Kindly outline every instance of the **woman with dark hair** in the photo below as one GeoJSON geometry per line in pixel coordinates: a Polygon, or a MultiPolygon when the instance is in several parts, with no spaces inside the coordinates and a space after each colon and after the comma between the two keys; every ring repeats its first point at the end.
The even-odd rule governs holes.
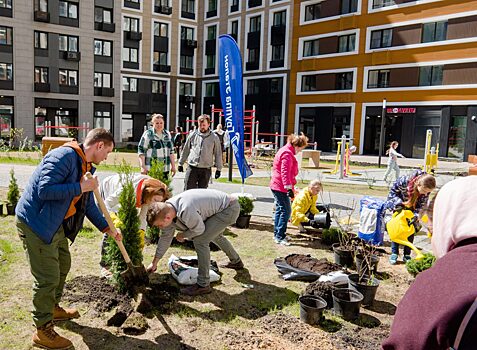
{"type": "Polygon", "coordinates": [[[308,139],[302,132],[300,135],[292,134],[288,136],[287,144],[280,149],[275,156],[273,163],[272,175],[270,183],[270,187],[274,197],[275,206],[274,223],[274,238],[276,243],[282,245],[290,245],[286,237],[287,224],[291,214],[291,204],[290,199],[294,197],[294,187],[299,170],[297,161],[295,155],[308,146],[308,139]]]}

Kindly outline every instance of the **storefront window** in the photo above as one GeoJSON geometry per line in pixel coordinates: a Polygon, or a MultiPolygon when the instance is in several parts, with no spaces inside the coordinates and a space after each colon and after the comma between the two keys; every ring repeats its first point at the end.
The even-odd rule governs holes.
{"type": "Polygon", "coordinates": [[[124,114],[122,115],[121,124],[121,138],[123,142],[125,142],[132,141],[133,137],[133,122],[132,115],[130,114],[124,114]]]}
{"type": "Polygon", "coordinates": [[[111,113],[107,111],[95,111],[94,120],[94,128],[103,128],[109,131],[111,131],[111,113]]]}
{"type": "Polygon", "coordinates": [[[36,107],[35,110],[35,139],[38,140],[42,138],[46,134],[45,129],[46,115],[47,113],[46,108],[36,107]]]}
{"type": "Polygon", "coordinates": [[[11,128],[12,127],[13,113],[13,106],[5,105],[0,105],[0,137],[5,138],[9,137],[11,128]]]}
{"type": "Polygon", "coordinates": [[[441,119],[441,108],[435,109],[429,107],[427,108],[419,108],[415,119],[414,136],[414,140],[412,156],[415,158],[423,158],[425,154],[426,135],[428,130],[432,130],[432,138],[431,145],[435,147],[435,145],[439,142],[441,119]]]}
{"type": "Polygon", "coordinates": [[[466,134],[467,116],[456,116],[451,116],[450,122],[450,126],[448,140],[448,152],[447,156],[453,158],[457,158],[463,161],[466,134]]]}

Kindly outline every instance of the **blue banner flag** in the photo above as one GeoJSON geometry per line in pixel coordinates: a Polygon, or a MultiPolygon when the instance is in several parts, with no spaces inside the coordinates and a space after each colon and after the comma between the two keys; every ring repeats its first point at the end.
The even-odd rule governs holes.
{"type": "Polygon", "coordinates": [[[219,77],[220,93],[226,128],[230,137],[230,141],[242,179],[242,182],[253,173],[245,158],[244,151],[244,129],[243,106],[243,91],[242,68],[242,61],[239,49],[235,40],[229,35],[219,35],[219,77]]]}

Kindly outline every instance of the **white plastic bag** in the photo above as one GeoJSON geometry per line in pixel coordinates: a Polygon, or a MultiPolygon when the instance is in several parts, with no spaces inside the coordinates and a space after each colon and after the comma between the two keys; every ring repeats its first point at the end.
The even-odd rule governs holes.
{"type": "MultiPolygon", "coordinates": [[[[197,256],[193,256],[177,257],[175,255],[171,255],[168,261],[168,267],[170,272],[174,278],[179,284],[184,285],[193,285],[197,283],[198,269],[197,267],[193,267],[187,264],[188,260],[189,261],[197,260],[197,256]]],[[[209,272],[210,282],[215,282],[220,280],[220,276],[218,272],[217,264],[211,260],[211,268],[209,272]]]]}

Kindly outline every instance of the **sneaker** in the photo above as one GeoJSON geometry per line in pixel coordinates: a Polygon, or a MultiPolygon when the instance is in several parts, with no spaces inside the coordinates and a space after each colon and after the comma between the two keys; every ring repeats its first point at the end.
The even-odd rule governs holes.
{"type": "Polygon", "coordinates": [[[55,321],[68,320],[73,319],[81,317],[79,313],[76,309],[72,308],[65,308],[61,307],[57,304],[54,308],[53,315],[53,320],[55,321]]]}
{"type": "Polygon", "coordinates": [[[291,245],[289,241],[288,242],[287,238],[284,238],[277,243],[284,246],[289,246],[291,245]]]}
{"type": "Polygon", "coordinates": [[[406,263],[406,262],[411,260],[412,259],[410,255],[404,255],[403,260],[404,263],[406,263]]]}
{"type": "Polygon", "coordinates": [[[397,263],[398,255],[393,253],[393,255],[392,253],[389,259],[389,261],[391,265],[395,265],[397,263]]]}
{"type": "Polygon", "coordinates": [[[229,262],[222,264],[219,265],[219,267],[224,268],[232,269],[236,270],[240,270],[244,269],[244,265],[242,261],[240,259],[237,263],[233,263],[229,261],[229,262]]]}
{"type": "Polygon", "coordinates": [[[33,346],[53,350],[64,350],[72,348],[73,345],[71,341],[65,338],[60,336],[54,329],[54,325],[51,321],[46,324],[37,328],[37,329],[33,335],[32,340],[33,346]]]}
{"type": "Polygon", "coordinates": [[[200,285],[196,284],[193,285],[185,288],[181,288],[180,291],[183,294],[191,296],[195,296],[204,294],[208,294],[212,292],[212,288],[210,286],[202,287],[200,285]]]}
{"type": "Polygon", "coordinates": [[[274,240],[275,243],[278,244],[279,244],[281,240],[275,237],[274,240]]]}

